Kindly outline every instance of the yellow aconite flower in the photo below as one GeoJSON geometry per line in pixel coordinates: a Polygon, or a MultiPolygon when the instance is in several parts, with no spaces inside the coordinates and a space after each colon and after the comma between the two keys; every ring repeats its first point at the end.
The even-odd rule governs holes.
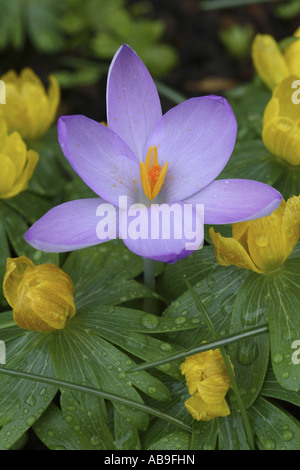
{"type": "Polygon", "coordinates": [[[273,271],[279,268],[285,261],[291,253],[298,241],[300,234],[300,196],[294,196],[286,202],[283,200],[281,205],[269,216],[252,221],[233,224],[232,231],[232,238],[226,238],[215,232],[213,228],[210,228],[210,236],[215,247],[215,253],[217,261],[224,266],[234,265],[241,268],[253,270],[258,273],[265,273],[273,271]]]}
{"type": "Polygon", "coordinates": [[[299,39],[288,45],[282,53],[275,39],[271,36],[258,34],[255,38],[252,45],[252,57],[254,66],[257,72],[266,85],[271,89],[278,85],[280,82],[291,75],[295,75],[300,76],[300,27],[293,35],[299,39]]]}
{"type": "Polygon", "coordinates": [[[300,104],[295,104],[291,98],[295,90],[292,86],[293,82],[297,80],[297,76],[292,76],[282,81],[275,89],[272,97],[265,110],[263,118],[263,126],[262,137],[264,144],[269,151],[275,155],[285,160],[292,165],[300,165],[300,104]]]}
{"type": "Polygon", "coordinates": [[[48,129],[53,122],[56,114],[60,98],[60,89],[57,81],[53,75],[49,77],[50,84],[47,92],[43,84],[37,75],[30,68],[24,68],[19,77],[13,69],[0,78],[5,83],[6,91],[6,104],[0,106],[0,110],[7,123],[9,131],[18,131],[24,139],[34,140],[40,138],[48,129]]]}
{"type": "Polygon", "coordinates": [[[75,307],[73,297],[74,286],[69,276],[57,266],[50,263],[36,266],[26,256],[22,256],[14,259],[7,259],[6,273],[4,278],[3,287],[4,295],[10,305],[13,309],[13,316],[15,321],[20,327],[25,329],[43,332],[63,329],[67,320],[75,315],[75,307]]]}
{"type": "Polygon", "coordinates": [[[231,386],[231,380],[219,349],[215,350],[211,350],[188,357],[185,360],[181,365],[181,373],[185,375],[186,381],[191,397],[184,403],[188,411],[196,420],[208,421],[220,416],[224,417],[230,414],[229,408],[225,399],[225,396],[231,386]]]}
{"type": "Polygon", "coordinates": [[[38,162],[39,156],[34,150],[27,150],[27,148],[19,133],[15,132],[8,135],[7,131],[7,127],[4,121],[0,119],[0,199],[7,199],[16,195],[27,188],[29,181],[38,162]]]}

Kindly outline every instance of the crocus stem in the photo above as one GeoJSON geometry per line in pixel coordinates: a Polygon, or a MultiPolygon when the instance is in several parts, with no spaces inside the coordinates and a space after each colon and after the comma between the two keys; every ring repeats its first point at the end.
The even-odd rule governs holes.
{"type": "Polygon", "coordinates": [[[150,289],[154,291],[155,287],[155,263],[153,260],[145,258],[144,261],[144,284],[150,289]]]}
{"type": "MultiPolygon", "coordinates": [[[[254,438],[251,425],[249,421],[248,415],[242,399],[240,395],[237,383],[231,366],[230,361],[224,348],[221,346],[220,351],[229,374],[234,392],[238,403],[247,437],[250,449],[255,450],[254,438]]],[[[203,304],[198,297],[195,292],[193,288],[187,279],[184,279],[194,299],[196,305],[198,309],[203,316],[209,330],[214,339],[216,340],[220,339],[209,316],[203,304]]]]}
{"type": "MultiPolygon", "coordinates": [[[[144,285],[150,289],[152,291],[156,290],[155,289],[155,262],[152,260],[145,258],[144,261],[144,285]]],[[[149,297],[151,298],[145,298],[143,307],[144,311],[148,312],[149,313],[155,313],[156,305],[156,300],[157,299],[149,297]]]]}

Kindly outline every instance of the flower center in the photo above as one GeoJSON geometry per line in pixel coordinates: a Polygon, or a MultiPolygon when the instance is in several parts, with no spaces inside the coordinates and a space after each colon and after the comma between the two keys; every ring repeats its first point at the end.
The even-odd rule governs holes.
{"type": "Polygon", "coordinates": [[[166,175],[168,167],[168,162],[166,162],[162,168],[158,163],[157,146],[151,146],[148,150],[145,162],[146,163],[140,162],[140,174],[142,186],[145,194],[148,199],[151,200],[155,199],[159,193],[165,180],[166,175]]]}

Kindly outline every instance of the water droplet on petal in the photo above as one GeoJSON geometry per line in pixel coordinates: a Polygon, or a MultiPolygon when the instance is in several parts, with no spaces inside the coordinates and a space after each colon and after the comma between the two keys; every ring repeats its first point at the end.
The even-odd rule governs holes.
{"type": "Polygon", "coordinates": [[[267,236],[264,234],[260,234],[255,237],[255,243],[260,247],[264,247],[268,245],[269,244],[269,240],[267,236]]]}

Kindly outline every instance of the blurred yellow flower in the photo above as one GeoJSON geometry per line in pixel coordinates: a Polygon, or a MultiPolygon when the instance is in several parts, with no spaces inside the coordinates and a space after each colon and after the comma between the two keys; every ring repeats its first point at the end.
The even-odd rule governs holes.
{"type": "Polygon", "coordinates": [[[264,144],[269,151],[275,155],[285,160],[292,165],[300,165],[300,103],[296,104],[292,98],[295,90],[292,85],[297,81],[297,76],[292,76],[285,79],[275,88],[271,99],[266,107],[263,118],[263,124],[262,137],[264,144]]]}
{"type": "Polygon", "coordinates": [[[13,197],[27,188],[29,181],[38,162],[39,156],[34,150],[27,150],[27,148],[19,133],[14,132],[9,135],[8,136],[6,123],[0,117],[0,199],[7,199],[13,197]]]}
{"type": "Polygon", "coordinates": [[[288,45],[282,53],[276,41],[272,36],[268,35],[257,34],[252,45],[252,57],[254,66],[258,74],[267,86],[272,89],[276,86],[283,80],[291,75],[295,75],[300,77],[300,27],[299,27],[294,34],[299,40],[296,40],[288,45]]]}
{"type": "Polygon", "coordinates": [[[209,229],[210,236],[215,247],[215,255],[218,262],[224,266],[234,265],[241,268],[253,270],[258,273],[266,273],[271,272],[281,267],[293,250],[298,241],[300,234],[300,196],[293,196],[286,202],[283,200],[281,205],[269,216],[252,221],[233,224],[232,231],[232,238],[226,238],[215,232],[213,228],[209,229]]]}
{"type": "Polygon", "coordinates": [[[12,69],[0,78],[5,83],[6,93],[6,104],[0,106],[0,112],[7,122],[9,132],[18,131],[24,139],[33,140],[40,138],[48,129],[53,122],[55,118],[60,98],[60,89],[57,81],[53,75],[49,77],[50,84],[47,92],[43,84],[37,75],[30,68],[24,68],[19,76],[12,69]]]}
{"type": "Polygon", "coordinates": [[[185,375],[186,381],[191,397],[185,403],[186,408],[193,418],[199,421],[209,421],[220,416],[224,417],[230,414],[229,408],[225,399],[225,396],[231,386],[232,386],[229,374],[219,349],[212,350],[187,357],[181,365],[181,373],[185,375]]]}
{"type": "Polygon", "coordinates": [[[16,323],[22,328],[37,331],[44,332],[63,329],[67,320],[73,317],[76,313],[73,296],[74,288],[73,284],[69,276],[62,270],[54,264],[49,263],[35,266],[33,262],[25,256],[17,258],[8,258],[3,285],[3,290],[5,298],[13,309],[13,316],[16,323]]]}

